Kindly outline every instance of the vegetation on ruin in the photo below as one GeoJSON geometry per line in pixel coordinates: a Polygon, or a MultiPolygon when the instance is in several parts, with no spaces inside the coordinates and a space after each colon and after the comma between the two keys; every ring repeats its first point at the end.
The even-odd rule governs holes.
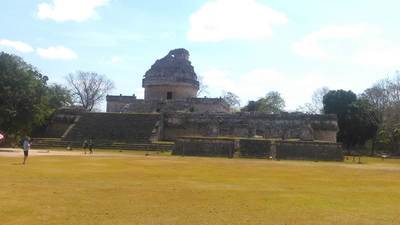
{"type": "Polygon", "coordinates": [[[117,225],[130,224],[274,224],[319,224],[381,224],[399,224],[400,198],[400,160],[362,158],[363,164],[353,163],[350,159],[344,163],[322,163],[291,161],[282,161],[278,162],[265,160],[151,156],[136,155],[120,157],[115,153],[113,157],[39,156],[30,158],[27,166],[20,165],[20,158],[0,157],[0,209],[0,216],[2,225],[30,224],[34,225],[61,224],[113,224],[117,225]]]}
{"type": "Polygon", "coordinates": [[[285,101],[279,92],[273,91],[266,93],[265,97],[260,98],[256,101],[249,101],[247,105],[242,108],[242,111],[253,112],[264,112],[274,114],[278,114],[282,112],[284,112],[285,105],[285,101]]]}

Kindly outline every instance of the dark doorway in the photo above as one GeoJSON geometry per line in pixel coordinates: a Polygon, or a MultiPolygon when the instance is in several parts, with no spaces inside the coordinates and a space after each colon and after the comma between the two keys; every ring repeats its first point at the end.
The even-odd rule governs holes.
{"type": "Polygon", "coordinates": [[[172,92],[167,92],[167,100],[172,99],[172,92]]]}

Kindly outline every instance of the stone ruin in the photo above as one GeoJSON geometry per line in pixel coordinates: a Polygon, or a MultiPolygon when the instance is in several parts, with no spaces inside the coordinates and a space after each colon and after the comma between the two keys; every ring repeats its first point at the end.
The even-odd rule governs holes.
{"type": "Polygon", "coordinates": [[[177,141],[184,137],[227,138],[260,138],[266,140],[281,140],[281,152],[292,152],[298,159],[304,153],[295,151],[297,148],[312,149],[326,155],[326,152],[338,152],[329,149],[336,149],[335,145],[317,144],[322,142],[335,144],[338,127],[336,115],[310,115],[298,113],[269,114],[256,112],[244,113],[231,113],[229,106],[222,98],[196,98],[199,87],[199,82],[194,69],[189,60],[189,52],[184,49],[176,49],[171,51],[164,57],[156,61],[144,75],[142,82],[145,92],[144,99],[139,99],[134,96],[107,96],[107,113],[70,112],[61,110],[54,117],[53,122],[49,127],[48,137],[58,137],[62,141],[69,141],[78,144],[87,137],[98,138],[97,142],[118,143],[148,143],[156,141],[177,141]],[[295,141],[289,143],[284,141],[295,141]]]}
{"type": "Polygon", "coordinates": [[[220,98],[197,98],[197,94],[199,89],[199,82],[193,66],[189,60],[190,53],[185,49],[176,49],[170,51],[166,56],[156,61],[145,74],[142,82],[142,86],[145,90],[144,99],[138,99],[134,96],[107,96],[107,112],[140,113],[169,112],[229,112],[229,107],[225,101],[220,98]]]}
{"type": "MultiPolygon", "coordinates": [[[[134,96],[107,96],[107,111],[103,116],[95,113],[83,113],[75,119],[57,126],[58,130],[54,133],[60,134],[62,129],[70,125],[73,127],[61,136],[70,140],[79,139],[88,136],[100,136],[107,139],[107,135],[98,135],[100,131],[106,129],[111,140],[134,142],[136,134],[128,135],[135,129],[145,129],[152,132],[141,135],[140,143],[147,139],[165,141],[173,141],[182,136],[211,137],[238,137],[249,138],[256,137],[268,139],[273,139],[311,141],[315,140],[336,143],[336,135],[338,128],[336,115],[309,115],[298,113],[269,114],[256,112],[244,113],[231,113],[229,106],[222,98],[196,98],[199,87],[199,82],[194,68],[189,60],[190,53],[185,49],[176,49],[170,51],[166,56],[156,61],[145,74],[142,81],[142,85],[145,90],[145,99],[139,99],[134,96]],[[134,121],[133,130],[123,121],[134,121]],[[140,125],[140,120],[147,124],[140,125]],[[93,134],[87,133],[94,129],[93,134]],[[155,117],[157,122],[152,122],[155,117]],[[86,121],[95,121],[98,123],[90,122],[86,121]],[[106,124],[107,128],[102,129],[106,124]]],[[[55,115],[56,119],[61,115],[55,115]]]]}
{"type": "Polygon", "coordinates": [[[157,60],[145,74],[143,81],[143,86],[145,89],[145,100],[176,100],[178,99],[183,100],[196,97],[199,89],[199,82],[193,66],[189,60],[189,52],[184,49],[176,49],[169,52],[166,56],[161,59],[157,60]]]}

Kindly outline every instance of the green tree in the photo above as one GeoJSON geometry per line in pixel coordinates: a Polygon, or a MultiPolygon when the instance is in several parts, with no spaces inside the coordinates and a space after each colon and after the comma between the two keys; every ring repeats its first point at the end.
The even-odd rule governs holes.
{"type": "Polygon", "coordinates": [[[378,116],[379,120],[379,131],[377,136],[373,139],[373,143],[372,154],[374,151],[375,144],[379,144],[380,149],[386,151],[390,149],[394,152],[400,152],[400,148],[398,131],[400,126],[400,75],[399,71],[395,71],[394,76],[381,80],[376,83],[371,87],[367,89],[361,94],[361,98],[367,100],[374,108],[378,116]]]}
{"type": "Polygon", "coordinates": [[[357,145],[364,146],[367,140],[373,139],[377,133],[379,124],[379,120],[377,115],[371,104],[366,101],[362,100],[355,100],[348,108],[341,121],[342,129],[340,132],[341,138],[347,149],[348,148],[353,147],[357,145]]]}
{"type": "Polygon", "coordinates": [[[242,108],[242,111],[255,111],[276,114],[283,112],[285,107],[285,102],[283,98],[281,97],[280,93],[275,91],[272,91],[268,93],[267,92],[266,96],[256,101],[249,101],[248,105],[242,108]]]}
{"type": "Polygon", "coordinates": [[[323,98],[323,103],[324,107],[323,109],[325,114],[335,114],[339,117],[345,113],[350,105],[357,100],[357,96],[352,91],[336,90],[332,90],[327,93],[323,98]]]}
{"type": "Polygon", "coordinates": [[[71,91],[65,87],[62,86],[58,84],[54,84],[48,87],[49,100],[49,106],[54,109],[56,109],[60,108],[64,106],[71,106],[73,103],[71,93],[71,91]]]}
{"type": "Polygon", "coordinates": [[[223,92],[223,97],[222,97],[225,101],[230,107],[232,111],[238,111],[240,108],[240,98],[235,94],[231,92],[223,92]]]}
{"type": "Polygon", "coordinates": [[[46,117],[52,113],[48,105],[48,99],[46,83],[48,79],[47,76],[43,76],[37,69],[23,61],[20,57],[1,52],[0,57],[0,128],[9,134],[28,134],[34,126],[42,125],[46,121],[46,117]]]}
{"type": "Polygon", "coordinates": [[[27,63],[20,57],[1,52],[0,56],[0,130],[2,130],[10,136],[18,136],[30,134],[35,129],[45,126],[56,109],[63,106],[70,105],[71,101],[71,95],[67,89],[59,85],[47,86],[48,77],[43,75],[35,68],[27,63]]]}
{"type": "Polygon", "coordinates": [[[247,105],[242,108],[242,111],[251,112],[257,111],[258,106],[258,102],[256,101],[249,101],[247,105]]]}
{"type": "Polygon", "coordinates": [[[364,145],[366,141],[374,137],[378,129],[379,121],[377,114],[372,105],[367,101],[361,99],[357,101],[357,97],[352,91],[336,90],[327,93],[323,98],[324,110],[325,114],[337,114],[339,130],[337,137],[338,141],[343,143],[344,147],[348,149],[358,145],[364,145]]]}

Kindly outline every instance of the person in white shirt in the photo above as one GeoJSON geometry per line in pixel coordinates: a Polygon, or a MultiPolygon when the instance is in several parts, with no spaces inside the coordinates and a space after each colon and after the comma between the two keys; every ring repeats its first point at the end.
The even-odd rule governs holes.
{"type": "Polygon", "coordinates": [[[29,137],[25,137],[25,139],[24,139],[22,147],[23,147],[24,157],[23,164],[25,165],[27,159],[29,154],[30,146],[30,141],[29,137]]]}

